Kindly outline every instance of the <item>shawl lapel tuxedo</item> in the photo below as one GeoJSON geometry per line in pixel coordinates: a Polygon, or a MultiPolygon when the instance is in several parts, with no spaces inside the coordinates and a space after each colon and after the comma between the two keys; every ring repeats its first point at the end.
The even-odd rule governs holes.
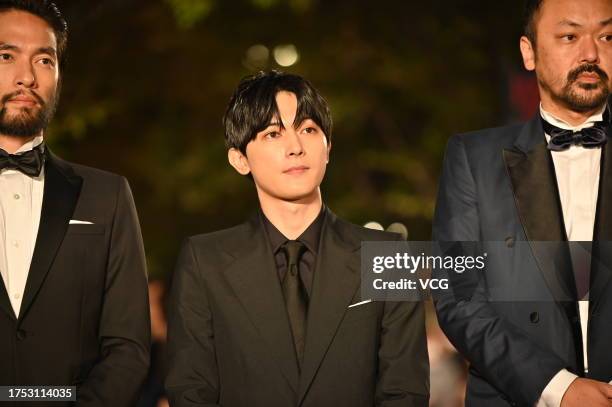
{"type": "Polygon", "coordinates": [[[308,314],[305,349],[302,368],[299,372],[282,292],[272,253],[259,215],[237,227],[188,239],[179,258],[174,278],[170,303],[169,326],[170,369],[166,384],[172,406],[274,407],[301,406],[307,407],[426,406],[428,398],[428,366],[422,303],[393,303],[371,302],[349,308],[351,304],[360,303],[360,243],[365,240],[397,240],[396,235],[369,230],[344,222],[328,211],[323,225],[308,314]]]}
{"type": "Polygon", "coordinates": [[[54,385],[77,386],[77,403],[48,403],[56,405],[132,407],[148,370],[150,333],[146,270],[140,229],[130,189],[124,178],[98,170],[66,162],[47,151],[44,191],[40,223],[19,316],[13,312],[4,283],[0,283],[0,385],[54,385]],[[91,224],[70,224],[71,219],[91,222],[91,224]]]}
{"type": "Polygon", "coordinates": [[[488,258],[484,286],[467,298],[444,292],[436,293],[436,307],[440,325],[451,341],[470,363],[466,406],[534,406],[546,386],[557,372],[565,368],[575,374],[606,382],[612,380],[612,358],[609,347],[612,342],[612,287],[610,283],[612,258],[612,142],[603,147],[590,279],[588,334],[588,374],[584,372],[582,340],[578,311],[576,287],[552,157],[547,147],[539,115],[528,123],[455,136],[448,143],[440,185],[433,229],[434,240],[445,242],[473,241],[488,242],[505,242],[509,249],[507,253],[498,251],[488,258]],[[494,284],[515,296],[515,300],[495,301],[490,289],[494,284]],[[543,241],[560,242],[554,246],[537,244],[543,241]],[[520,300],[530,296],[541,301],[520,300]]]}

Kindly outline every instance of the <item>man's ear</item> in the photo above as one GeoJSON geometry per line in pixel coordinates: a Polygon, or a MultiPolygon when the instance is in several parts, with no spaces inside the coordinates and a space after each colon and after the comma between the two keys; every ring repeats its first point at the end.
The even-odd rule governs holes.
{"type": "Polygon", "coordinates": [[[536,64],[535,51],[534,46],[531,42],[525,35],[520,38],[520,50],[522,55],[524,66],[529,72],[535,70],[536,64]]]}
{"type": "Polygon", "coordinates": [[[239,150],[235,148],[228,149],[228,160],[230,164],[236,171],[242,175],[247,175],[251,172],[247,157],[239,150]]]}
{"type": "Polygon", "coordinates": [[[332,144],[333,143],[329,142],[327,148],[327,159],[326,163],[329,163],[330,158],[330,154],[332,146],[332,144]]]}

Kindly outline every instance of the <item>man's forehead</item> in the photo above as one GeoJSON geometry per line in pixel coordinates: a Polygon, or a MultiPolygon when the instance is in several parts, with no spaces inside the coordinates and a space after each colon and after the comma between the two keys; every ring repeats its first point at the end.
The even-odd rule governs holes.
{"type": "Polygon", "coordinates": [[[276,94],[275,102],[276,101],[277,114],[276,121],[282,121],[283,126],[286,127],[293,126],[297,113],[298,107],[298,103],[295,93],[285,91],[281,91],[276,94]]]}
{"type": "Polygon", "coordinates": [[[539,12],[539,17],[557,25],[574,26],[581,26],[597,24],[600,25],[609,25],[612,21],[612,0],[545,0],[539,12]]]}
{"type": "Polygon", "coordinates": [[[13,10],[0,12],[0,44],[7,44],[23,50],[35,50],[45,48],[51,48],[55,50],[57,47],[57,40],[54,31],[42,18],[26,12],[13,10]]]}
{"type": "MultiPolygon", "coordinates": [[[[298,117],[296,116],[293,122],[294,123],[290,123],[292,127],[296,128],[307,122],[314,122],[313,118],[307,117],[298,117]]],[[[269,123],[268,122],[268,126],[273,126],[286,127],[284,122],[283,122],[277,118],[279,117],[273,116],[269,123]]]]}

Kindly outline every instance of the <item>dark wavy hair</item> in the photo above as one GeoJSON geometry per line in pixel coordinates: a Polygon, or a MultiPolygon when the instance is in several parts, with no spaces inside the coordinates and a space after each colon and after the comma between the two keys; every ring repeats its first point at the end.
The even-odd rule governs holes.
{"type": "Polygon", "coordinates": [[[276,98],[277,93],[283,91],[294,93],[297,99],[297,110],[294,125],[298,125],[307,119],[313,120],[321,129],[329,142],[331,141],[332,121],[330,110],[326,101],[314,87],[305,79],[297,75],[284,73],[274,70],[267,72],[260,72],[242,79],[231,98],[223,118],[226,146],[230,148],[235,148],[246,154],[246,145],[255,138],[258,133],[268,127],[272,119],[279,116],[276,98]]]}
{"type": "Polygon", "coordinates": [[[57,43],[57,56],[61,66],[65,63],[65,54],[68,38],[68,27],[67,23],[56,4],[52,1],[46,0],[0,0],[0,13],[12,10],[24,11],[32,14],[44,20],[54,31],[57,43]]]}

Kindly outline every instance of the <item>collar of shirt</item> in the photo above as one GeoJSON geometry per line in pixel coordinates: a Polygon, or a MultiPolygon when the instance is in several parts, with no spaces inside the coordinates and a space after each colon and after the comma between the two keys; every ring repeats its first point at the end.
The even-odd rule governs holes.
{"type": "MultiPolygon", "coordinates": [[[[576,126],[573,126],[561,119],[555,116],[544,109],[540,103],[540,113],[543,119],[555,126],[559,128],[567,130],[578,131],[585,128],[591,127],[597,122],[603,120],[603,114],[607,106],[602,107],[602,109],[597,113],[593,115],[581,124],[576,126]]],[[[548,140],[549,136],[546,135],[548,140]]]]}
{"type": "Polygon", "coordinates": [[[44,136],[40,135],[27,142],[23,145],[14,153],[12,154],[18,154],[23,153],[29,151],[42,144],[43,140],[43,137],[44,136]]]}
{"type": "MultiPolygon", "coordinates": [[[[325,206],[323,205],[319,214],[316,218],[298,238],[297,240],[305,244],[306,248],[314,254],[316,255],[318,251],[321,232],[325,217],[325,206]]],[[[264,225],[268,239],[271,245],[273,253],[277,253],[280,248],[286,241],[290,240],[281,233],[267,218],[260,209],[260,216],[264,225]]]]}

